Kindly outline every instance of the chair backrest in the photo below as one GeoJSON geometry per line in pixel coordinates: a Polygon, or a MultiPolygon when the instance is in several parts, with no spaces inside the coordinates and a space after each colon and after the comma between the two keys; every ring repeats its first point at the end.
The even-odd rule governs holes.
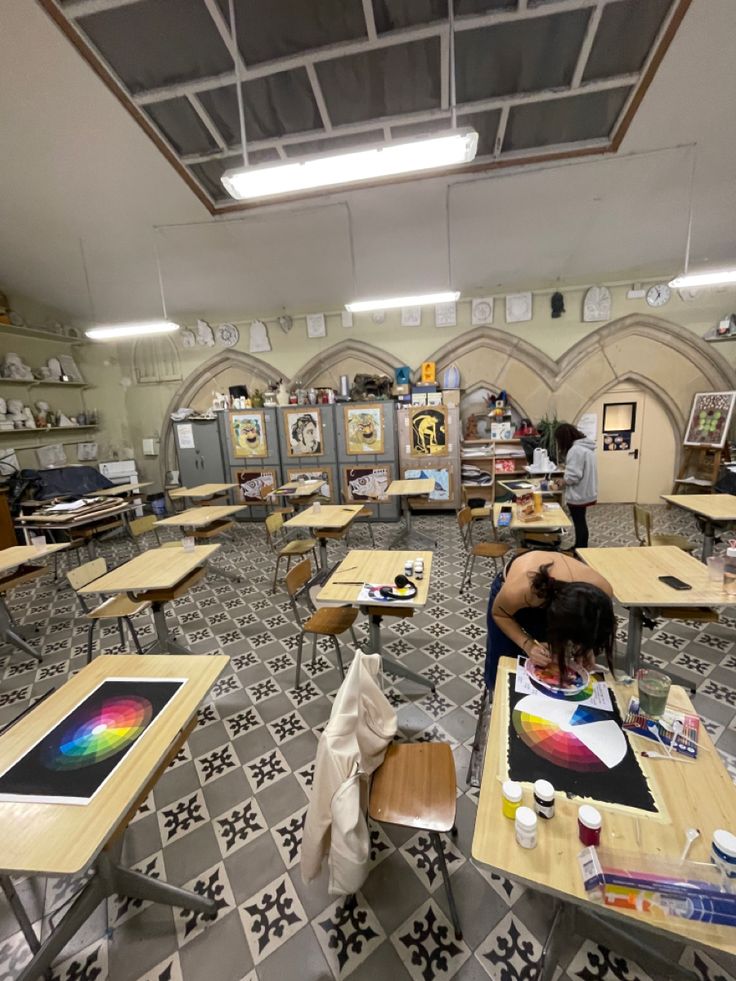
{"type": "Polygon", "coordinates": [[[158,519],[156,515],[145,515],[145,516],[137,518],[129,522],[130,531],[133,536],[137,537],[156,530],[155,526],[158,519]]]}
{"type": "Polygon", "coordinates": [[[265,525],[267,536],[270,542],[273,538],[279,534],[284,524],[283,516],[279,513],[268,514],[265,520],[265,525]]]}
{"type": "Polygon", "coordinates": [[[311,572],[311,565],[309,559],[304,559],[289,570],[285,577],[285,581],[288,594],[293,599],[300,590],[309,580],[311,572]]]}
{"type": "Polygon", "coordinates": [[[107,569],[107,564],[105,558],[97,558],[66,572],[66,578],[75,592],[106,573],[107,569]]]}
{"type": "Polygon", "coordinates": [[[640,545],[645,546],[651,546],[651,539],[652,517],[650,512],[646,509],[637,504],[633,504],[633,513],[635,529],[635,533],[640,545]]]}
{"type": "Polygon", "coordinates": [[[466,505],[458,511],[457,515],[458,525],[462,533],[466,527],[472,520],[471,508],[466,505]]]}

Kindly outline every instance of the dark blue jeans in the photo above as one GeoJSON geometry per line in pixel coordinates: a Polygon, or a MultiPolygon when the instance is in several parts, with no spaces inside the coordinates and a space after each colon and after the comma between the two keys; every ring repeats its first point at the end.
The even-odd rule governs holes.
{"type": "MultiPolygon", "coordinates": [[[[493,693],[496,679],[499,659],[503,656],[517,657],[526,656],[525,652],[506,635],[495,622],[492,615],[493,604],[504,583],[503,574],[498,574],[491,585],[487,610],[487,638],[484,674],[486,687],[493,693]]],[[[515,621],[531,636],[536,640],[544,642],[547,636],[546,623],[546,610],[539,606],[519,609],[514,616],[515,621]]]]}

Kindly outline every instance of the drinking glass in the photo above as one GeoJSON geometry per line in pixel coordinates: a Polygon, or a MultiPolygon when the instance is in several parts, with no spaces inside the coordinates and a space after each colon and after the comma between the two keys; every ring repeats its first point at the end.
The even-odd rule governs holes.
{"type": "Polygon", "coordinates": [[[638,673],[638,687],[640,712],[650,718],[659,718],[664,714],[671,685],[671,679],[663,673],[652,669],[641,669],[638,673]]]}

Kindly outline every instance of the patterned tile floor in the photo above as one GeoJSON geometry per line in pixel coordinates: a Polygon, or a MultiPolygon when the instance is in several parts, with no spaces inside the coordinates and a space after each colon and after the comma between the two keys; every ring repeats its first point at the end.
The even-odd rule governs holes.
{"type": "MultiPolygon", "coordinates": [[[[469,856],[478,794],[464,785],[482,677],[487,570],[478,571],[466,599],[457,596],[464,556],[452,515],[418,517],[417,527],[439,539],[430,602],[421,615],[385,627],[386,649],[437,684],[436,695],[393,680],[387,692],[398,711],[401,734],[410,739],[448,739],[456,757],[458,780],[458,840],[448,841],[446,854],[464,927],[464,942],[456,942],[449,926],[446,897],[427,836],[391,828],[373,827],[372,871],[361,893],[348,901],[328,897],[325,876],[305,887],[299,873],[299,850],[318,737],[327,719],[339,678],[326,645],[298,691],[293,688],[295,632],[284,591],[270,595],[271,560],[259,526],[243,525],[219,561],[245,570],[246,583],[236,586],[211,575],[170,609],[189,647],[200,653],[229,653],[232,665],[216,683],[200,712],[198,727],[142,807],[126,834],[124,858],[131,866],[214,897],[219,907],[217,921],[205,924],[198,915],[118,897],[98,909],[60,957],[52,975],[59,981],[244,981],[353,979],[495,979],[533,981],[550,917],[549,901],[475,864],[469,856]]],[[[84,663],[85,626],[75,622],[76,602],[71,592],[44,578],[11,596],[11,608],[20,623],[37,627],[44,658],[42,666],[5,647],[0,653],[0,725],[9,720],[32,699],[60,683],[84,663]]],[[[643,643],[647,661],[673,664],[697,684],[696,706],[736,779],[736,620],[725,615],[716,626],[660,622],[643,643]]],[[[573,981],[649,979],[635,962],[583,937],[568,936],[556,976],[573,981]]],[[[79,885],[78,881],[35,878],[19,882],[20,893],[42,935],[58,919],[79,885]]],[[[632,544],[630,508],[600,505],[591,512],[592,545],[632,544]]],[[[0,981],[12,980],[28,958],[28,951],[6,906],[0,900],[0,981]]],[[[736,979],[735,965],[678,944],[660,944],[673,963],[681,960],[703,981],[736,979]]],[[[656,527],[699,537],[694,522],[685,513],[656,508],[656,527]]],[[[110,564],[128,557],[129,545],[115,541],[102,547],[110,564]]],[[[379,546],[395,534],[395,526],[377,526],[379,546]]],[[[137,619],[144,638],[153,635],[147,613],[137,619]]],[[[102,643],[115,650],[115,629],[105,629],[102,643]]],[[[366,544],[368,532],[358,526],[352,544],[366,544]]],[[[623,616],[618,639],[626,639],[623,616]]]]}

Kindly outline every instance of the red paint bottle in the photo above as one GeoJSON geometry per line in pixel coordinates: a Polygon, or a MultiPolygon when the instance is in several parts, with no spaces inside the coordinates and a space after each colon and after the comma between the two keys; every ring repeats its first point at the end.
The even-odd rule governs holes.
{"type": "Polygon", "coordinates": [[[602,819],[599,811],[595,808],[589,805],[581,805],[578,810],[578,825],[579,839],[584,846],[598,846],[600,843],[602,819]]]}

